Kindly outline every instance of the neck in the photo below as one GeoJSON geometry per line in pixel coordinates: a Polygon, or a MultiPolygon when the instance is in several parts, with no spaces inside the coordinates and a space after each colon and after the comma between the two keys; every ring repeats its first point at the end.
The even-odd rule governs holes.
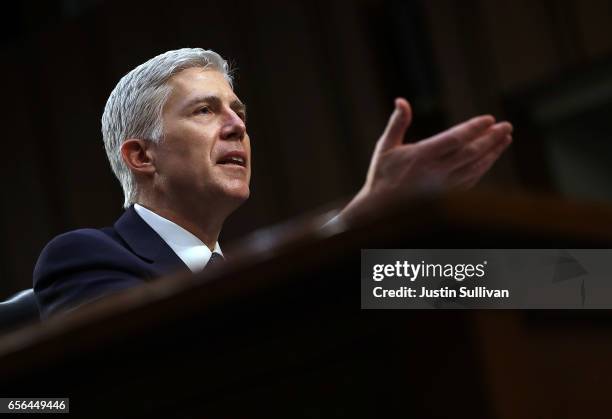
{"type": "Polygon", "coordinates": [[[139,204],[161,216],[171,221],[193,234],[205,244],[211,251],[214,249],[219,237],[224,222],[227,217],[225,214],[221,215],[212,211],[186,211],[183,209],[157,202],[153,202],[146,200],[140,200],[139,204]]]}

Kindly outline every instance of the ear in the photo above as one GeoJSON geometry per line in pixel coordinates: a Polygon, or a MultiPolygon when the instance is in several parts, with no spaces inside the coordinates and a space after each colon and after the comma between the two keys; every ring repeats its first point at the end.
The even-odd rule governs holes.
{"type": "Polygon", "coordinates": [[[147,141],[140,139],[127,139],[121,146],[121,151],[122,157],[127,166],[135,173],[146,174],[151,174],[155,172],[155,167],[152,149],[152,145],[154,145],[151,141],[147,141]]]}

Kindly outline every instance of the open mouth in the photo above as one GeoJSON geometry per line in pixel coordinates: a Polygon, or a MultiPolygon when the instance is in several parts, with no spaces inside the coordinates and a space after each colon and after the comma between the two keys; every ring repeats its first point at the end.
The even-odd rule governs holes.
{"type": "Polygon", "coordinates": [[[233,165],[242,167],[246,167],[246,160],[242,153],[234,152],[230,153],[229,153],[221,158],[217,163],[217,164],[222,165],[233,165]]]}

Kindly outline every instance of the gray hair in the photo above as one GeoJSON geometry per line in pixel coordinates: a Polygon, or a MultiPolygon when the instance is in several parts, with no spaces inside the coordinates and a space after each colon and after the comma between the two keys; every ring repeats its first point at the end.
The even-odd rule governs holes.
{"type": "Polygon", "coordinates": [[[124,208],[129,207],[137,199],[137,186],[133,175],[123,160],[120,149],[124,141],[129,138],[137,138],[158,143],[163,139],[162,111],[170,92],[169,79],[182,70],[193,67],[201,67],[221,72],[231,87],[233,82],[229,64],[216,52],[199,48],[184,48],[163,53],[134,68],[120,80],[109,96],[101,120],[104,145],[112,170],[120,182],[124,192],[124,208]]]}

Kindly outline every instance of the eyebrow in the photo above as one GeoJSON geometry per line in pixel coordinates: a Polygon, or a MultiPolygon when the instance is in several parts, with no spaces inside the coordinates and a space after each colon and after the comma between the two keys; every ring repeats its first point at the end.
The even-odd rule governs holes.
{"type": "MultiPolygon", "coordinates": [[[[184,108],[187,109],[197,104],[202,103],[208,103],[216,107],[220,107],[222,102],[218,96],[210,95],[204,96],[198,96],[188,101],[184,108]]],[[[234,99],[230,104],[230,108],[236,112],[241,112],[246,116],[246,105],[238,99],[234,99]]]]}

